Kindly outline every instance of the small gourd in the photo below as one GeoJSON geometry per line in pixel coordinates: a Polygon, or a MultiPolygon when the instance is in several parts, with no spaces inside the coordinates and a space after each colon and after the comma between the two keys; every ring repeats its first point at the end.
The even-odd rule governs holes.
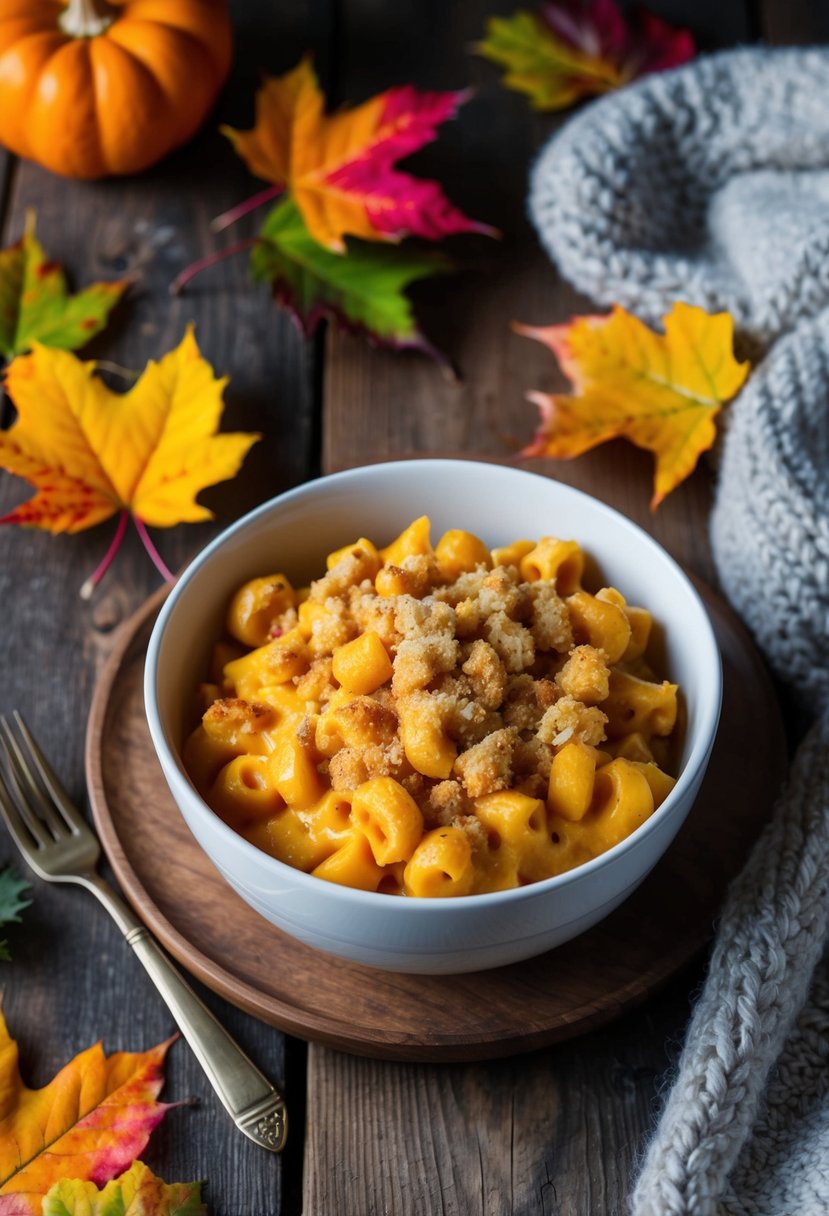
{"type": "Polygon", "coordinates": [[[231,28],[226,0],[0,0],[0,143],[14,153],[36,161],[57,174],[84,179],[140,172],[192,137],[206,117],[230,68],[231,28]]]}

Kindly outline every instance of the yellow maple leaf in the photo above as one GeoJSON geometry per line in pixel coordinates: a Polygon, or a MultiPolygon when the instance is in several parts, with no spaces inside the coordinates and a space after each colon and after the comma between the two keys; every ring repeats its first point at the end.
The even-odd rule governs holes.
{"type": "Polygon", "coordinates": [[[693,470],[701,453],[711,447],[716,435],[715,419],[722,405],[734,396],[749,373],[749,362],[738,363],[733,354],[733,320],[728,313],[709,314],[700,308],[677,302],[664,320],[664,334],[658,334],[617,305],[609,315],[578,317],[566,325],[537,328],[515,325],[516,332],[543,342],[553,351],[575,390],[573,395],[530,392],[526,396],[540,407],[540,430],[521,455],[571,458],[618,436],[654,453],[656,461],[652,510],[693,470]]]}
{"type": "MultiPolygon", "coordinates": [[[[217,434],[227,378],[217,378],[210,364],[202,357],[190,327],[179,346],[156,363],[151,361],[133,387],[125,393],[113,393],[96,374],[96,363],[80,361],[74,355],[35,344],[31,354],[17,358],[8,367],[5,384],[19,415],[12,427],[0,433],[0,467],[27,480],[38,492],[0,520],[56,533],[81,531],[121,512],[116,548],[131,515],[154,561],[159,564],[144,525],[164,527],[210,519],[213,514],[195,499],[205,487],[234,476],[258,434],[217,434]]],[[[104,570],[115,553],[111,547],[104,570]]],[[[95,585],[102,569],[91,579],[95,585]]]]}

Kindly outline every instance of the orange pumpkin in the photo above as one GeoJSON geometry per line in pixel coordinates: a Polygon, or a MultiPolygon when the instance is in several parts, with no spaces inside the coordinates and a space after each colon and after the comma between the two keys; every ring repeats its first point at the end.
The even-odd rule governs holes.
{"type": "Polygon", "coordinates": [[[0,144],[65,176],[88,179],[141,171],[189,139],[205,119],[230,68],[231,32],[226,0],[0,0],[0,144]]]}

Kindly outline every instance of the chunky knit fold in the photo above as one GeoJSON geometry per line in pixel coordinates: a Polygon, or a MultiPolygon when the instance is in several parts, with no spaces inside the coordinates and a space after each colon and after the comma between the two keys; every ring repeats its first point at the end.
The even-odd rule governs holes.
{"type": "Polygon", "coordinates": [[[654,75],[583,110],[542,151],[533,170],[529,207],[541,241],[565,277],[601,304],[622,304],[644,319],[656,323],[678,298],[711,311],[728,310],[742,331],[763,343],[824,308],[829,295],[829,49],[732,51],[714,55],[669,73],[654,75]]]}
{"type": "Polygon", "coordinates": [[[717,938],[704,988],[694,1010],[674,1082],[640,1174],[631,1204],[634,1216],[815,1216],[829,1211],[829,1157],[818,1153],[829,1146],[829,1008],[826,971],[810,999],[813,974],[824,951],[829,925],[829,713],[815,725],[797,755],[788,785],[769,824],[730,890],[721,913],[717,938]],[[810,1124],[811,1158],[793,1125],[799,1113],[810,1124]],[[806,1196],[819,1196],[823,1206],[809,1206],[806,1196]]]}
{"type": "Polygon", "coordinates": [[[729,409],[730,421],[723,445],[716,497],[711,519],[711,542],[720,580],[731,602],[743,616],[776,673],[808,710],[816,712],[829,704],[829,310],[814,320],[802,321],[794,331],[781,339],[751,376],[737,401],[729,409]]]}
{"type": "Polygon", "coordinates": [[[767,351],[729,411],[711,520],[711,543],[720,583],[804,717],[816,719],[794,759],[788,785],[722,908],[707,976],[630,1202],[631,1216],[827,1216],[829,1209],[829,531],[829,49],[750,49],[714,55],[662,76],[653,76],[586,108],[547,145],[534,165],[529,206],[543,244],[566,277],[601,304],[620,303],[647,321],[657,324],[677,300],[733,314],[739,331],[767,351]]]}

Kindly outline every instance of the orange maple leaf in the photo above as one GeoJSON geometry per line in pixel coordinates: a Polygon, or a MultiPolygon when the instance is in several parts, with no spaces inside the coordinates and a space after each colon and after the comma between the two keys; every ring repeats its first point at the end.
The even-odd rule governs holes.
{"type": "Polygon", "coordinates": [[[749,373],[749,362],[737,363],[733,353],[733,320],[728,313],[710,314],[699,308],[678,302],[664,319],[664,334],[658,334],[617,305],[608,316],[582,316],[565,325],[537,328],[515,325],[516,332],[541,341],[553,351],[576,392],[572,395],[531,392],[526,396],[540,407],[540,430],[521,455],[572,458],[612,438],[623,437],[655,454],[656,464],[652,510],[693,470],[701,453],[712,446],[716,435],[715,419],[722,405],[734,396],[749,373]]]}
{"type": "Polygon", "coordinates": [[[0,1216],[41,1216],[43,1198],[56,1182],[69,1176],[103,1184],[129,1167],[145,1146],[149,1136],[171,1106],[155,1101],[163,1083],[161,1064],[172,1039],[144,1053],[119,1052],[106,1057],[100,1043],[77,1055],[42,1090],[27,1089],[18,1072],[18,1051],[0,1011],[0,1216]]]}
{"type": "MultiPolygon", "coordinates": [[[[312,237],[320,244],[342,254],[345,234],[373,241],[398,241],[409,234],[435,240],[452,233],[476,231],[494,234],[494,229],[470,220],[445,197],[439,183],[398,172],[393,164],[435,138],[437,126],[455,115],[466,94],[455,92],[421,92],[410,86],[394,87],[358,106],[325,115],[325,99],[308,56],[297,67],[280,78],[267,78],[256,96],[256,125],[248,132],[222,127],[251,172],[276,186],[250,202],[256,204],[288,188],[312,237]]],[[[244,204],[219,220],[222,226],[251,206],[244,204]]]]}
{"type": "MultiPolygon", "coordinates": [[[[154,561],[169,576],[148,540],[145,525],[163,527],[213,518],[210,511],[195,501],[199,490],[235,475],[258,434],[216,434],[223,409],[222,394],[228,379],[219,379],[201,355],[190,328],[179,346],[156,363],[152,361],[128,393],[113,393],[96,374],[96,363],[81,361],[71,354],[35,344],[32,354],[16,358],[8,367],[5,384],[19,414],[13,426],[0,433],[0,467],[29,481],[38,492],[0,520],[57,533],[82,531],[121,512],[115,548],[131,515],[154,561]]],[[[104,570],[93,575],[93,587],[104,570]]],[[[112,547],[103,570],[114,554],[112,547]]]]}

